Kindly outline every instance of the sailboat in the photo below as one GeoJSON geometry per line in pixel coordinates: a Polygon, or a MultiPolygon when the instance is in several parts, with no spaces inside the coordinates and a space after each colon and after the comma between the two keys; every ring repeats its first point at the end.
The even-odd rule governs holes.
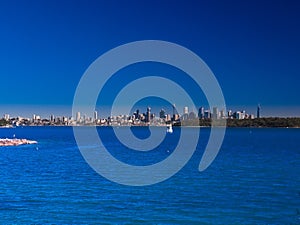
{"type": "Polygon", "coordinates": [[[172,124],[168,124],[170,125],[167,125],[167,131],[165,132],[169,133],[173,133],[172,124]]]}

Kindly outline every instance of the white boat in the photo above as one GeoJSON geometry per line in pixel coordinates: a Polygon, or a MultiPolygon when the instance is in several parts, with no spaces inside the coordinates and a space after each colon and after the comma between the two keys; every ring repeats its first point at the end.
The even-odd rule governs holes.
{"type": "Polygon", "coordinates": [[[169,133],[173,133],[172,125],[170,124],[171,125],[167,125],[167,131],[165,132],[169,133]]]}

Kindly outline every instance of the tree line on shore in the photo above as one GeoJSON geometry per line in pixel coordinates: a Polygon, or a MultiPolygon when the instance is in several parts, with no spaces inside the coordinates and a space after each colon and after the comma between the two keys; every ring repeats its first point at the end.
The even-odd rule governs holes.
{"type": "MultiPolygon", "coordinates": [[[[229,127],[300,127],[300,118],[296,117],[291,118],[273,117],[266,117],[266,118],[244,119],[241,120],[237,119],[227,119],[226,122],[226,126],[229,127]]],[[[210,127],[212,123],[212,119],[195,119],[193,120],[188,120],[179,122],[174,125],[176,126],[205,126],[210,127]]],[[[217,120],[213,122],[217,127],[218,125],[218,120],[217,120]]]]}

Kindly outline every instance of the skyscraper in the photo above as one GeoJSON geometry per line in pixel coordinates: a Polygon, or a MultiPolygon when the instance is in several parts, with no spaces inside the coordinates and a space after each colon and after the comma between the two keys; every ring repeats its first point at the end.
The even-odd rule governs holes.
{"type": "Polygon", "coordinates": [[[170,114],[167,114],[166,117],[166,121],[171,121],[171,117],[170,114]]]}
{"type": "Polygon", "coordinates": [[[258,104],[257,109],[257,118],[260,118],[260,111],[261,107],[260,104],[258,104]]]}
{"type": "Polygon", "coordinates": [[[98,112],[96,111],[94,111],[94,120],[95,122],[98,118],[98,112]]]}
{"type": "Polygon", "coordinates": [[[233,118],[232,114],[232,110],[229,110],[228,113],[228,118],[232,119],[233,118]]]}
{"type": "Polygon", "coordinates": [[[220,116],[222,119],[226,118],[225,111],[223,108],[220,112],[220,116]]]}
{"type": "Polygon", "coordinates": [[[214,119],[219,119],[219,112],[217,107],[213,107],[213,115],[212,115],[214,119]]]}
{"type": "Polygon", "coordinates": [[[189,114],[188,108],[186,105],[183,110],[183,114],[182,118],[183,120],[187,120],[188,118],[188,112],[189,114]]]}
{"type": "Polygon", "coordinates": [[[159,114],[159,116],[161,119],[165,119],[165,110],[163,109],[162,108],[159,114]]]}
{"type": "Polygon", "coordinates": [[[79,122],[81,118],[81,116],[80,112],[77,112],[76,117],[76,121],[79,122]]]}
{"type": "Polygon", "coordinates": [[[198,117],[201,119],[205,118],[204,117],[204,107],[200,107],[198,113],[198,117]]]}
{"type": "Polygon", "coordinates": [[[211,118],[211,114],[210,110],[205,110],[204,113],[204,118],[209,119],[211,118]]]}
{"type": "Polygon", "coordinates": [[[183,114],[188,114],[188,107],[186,105],[183,110],[183,114]]]}
{"type": "Polygon", "coordinates": [[[139,110],[138,108],[134,114],[135,119],[140,119],[140,115],[139,110]]]}
{"type": "Polygon", "coordinates": [[[148,105],[147,109],[146,118],[146,122],[149,123],[151,118],[151,109],[148,105]]]}

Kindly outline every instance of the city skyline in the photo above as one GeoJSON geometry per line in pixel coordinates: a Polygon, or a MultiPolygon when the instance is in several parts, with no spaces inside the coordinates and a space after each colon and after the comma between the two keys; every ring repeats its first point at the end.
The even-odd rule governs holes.
{"type": "Polygon", "coordinates": [[[261,105],[257,105],[257,115],[247,113],[245,110],[237,111],[232,111],[230,108],[227,112],[225,108],[220,109],[217,107],[209,108],[205,108],[202,106],[198,108],[196,113],[194,109],[190,110],[188,106],[184,106],[181,114],[173,103],[171,112],[168,112],[162,108],[158,114],[153,113],[150,106],[147,106],[146,111],[144,112],[138,108],[134,111],[128,114],[110,115],[106,117],[99,115],[96,109],[91,116],[79,111],[70,116],[65,115],[61,116],[56,116],[52,113],[47,119],[34,113],[30,119],[22,116],[15,117],[11,117],[10,114],[4,114],[1,120],[2,126],[6,127],[23,126],[79,126],[86,125],[109,126],[143,126],[147,125],[156,126],[165,126],[168,124],[178,125],[186,122],[190,122],[194,123],[198,118],[199,121],[208,121],[228,119],[232,120],[233,119],[239,120],[260,118],[261,105]]]}
{"type": "MultiPolygon", "coordinates": [[[[134,115],[137,111],[144,115],[145,117],[150,118],[152,115],[157,118],[162,118],[162,110],[167,119],[169,115],[172,121],[175,114],[179,116],[178,119],[184,119],[184,116],[188,117],[191,113],[195,115],[195,118],[212,118],[216,119],[223,118],[237,118],[241,119],[248,118],[250,119],[264,117],[286,117],[284,116],[266,116],[262,114],[262,108],[260,104],[257,105],[255,110],[249,111],[244,108],[235,108],[237,109],[229,108],[223,109],[216,107],[201,106],[196,109],[192,107],[188,106],[181,107],[181,110],[173,104],[171,107],[157,107],[153,110],[152,106],[148,105],[148,106],[133,107],[129,114],[125,114],[121,112],[115,115],[109,114],[105,114],[97,109],[90,115],[85,112],[65,113],[55,113],[52,111],[48,111],[44,114],[41,114],[36,111],[30,114],[10,114],[9,112],[3,113],[1,118],[8,119],[20,117],[26,119],[40,120],[45,119],[52,121],[56,118],[65,118],[69,120],[79,121],[84,118],[91,119],[106,119],[111,117],[126,116],[134,115]],[[242,116],[236,116],[232,116],[235,114],[239,114],[242,116]],[[147,115],[148,111],[152,114],[147,115]],[[215,117],[213,115],[219,115],[215,117]],[[206,114],[209,113],[209,116],[206,114]]],[[[289,117],[298,117],[296,116],[286,116],[289,117]]]]}

